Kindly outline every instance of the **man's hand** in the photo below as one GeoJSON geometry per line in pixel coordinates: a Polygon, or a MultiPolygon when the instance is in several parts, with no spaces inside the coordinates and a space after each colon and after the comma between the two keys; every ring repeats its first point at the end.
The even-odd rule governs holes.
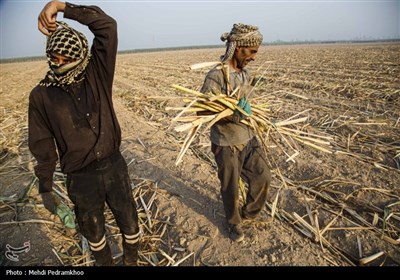
{"type": "Polygon", "coordinates": [[[38,17],[38,28],[44,35],[49,36],[57,29],[56,21],[57,15],[57,13],[61,11],[63,12],[65,8],[65,4],[64,2],[56,1],[52,1],[48,3],[47,3],[43,9],[40,13],[38,17]]]}
{"type": "Polygon", "coordinates": [[[61,199],[53,192],[47,192],[41,194],[42,200],[45,208],[53,214],[57,214],[57,208],[61,203],[61,199]]]}
{"type": "MultiPolygon", "coordinates": [[[[237,106],[241,108],[249,115],[253,114],[252,113],[250,104],[248,100],[244,101],[246,100],[242,97],[239,101],[237,105],[237,106]]],[[[238,110],[236,109],[233,114],[232,118],[235,123],[239,123],[239,122],[247,117],[238,110]]]]}

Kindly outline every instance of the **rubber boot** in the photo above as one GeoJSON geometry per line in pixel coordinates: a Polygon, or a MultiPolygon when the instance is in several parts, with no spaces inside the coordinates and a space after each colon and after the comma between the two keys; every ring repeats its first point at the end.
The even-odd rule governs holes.
{"type": "Polygon", "coordinates": [[[96,262],[95,266],[113,266],[115,263],[112,257],[111,251],[110,247],[108,243],[106,243],[105,247],[102,249],[98,251],[92,251],[93,256],[96,262]]]}
{"type": "Polygon", "coordinates": [[[137,242],[133,244],[129,244],[125,242],[125,239],[123,242],[123,265],[126,266],[137,266],[138,264],[138,252],[139,242],[137,242]]]}

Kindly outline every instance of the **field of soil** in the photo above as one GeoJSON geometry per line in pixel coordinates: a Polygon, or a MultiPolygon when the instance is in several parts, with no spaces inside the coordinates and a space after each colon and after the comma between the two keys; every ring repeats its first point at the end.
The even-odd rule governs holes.
{"type": "MultiPolygon", "coordinates": [[[[182,106],[183,94],[170,86],[176,84],[195,90],[199,89],[209,68],[189,70],[191,64],[218,60],[224,49],[202,49],[124,54],[118,55],[114,85],[114,104],[122,129],[122,153],[128,163],[133,193],[137,203],[142,234],[139,266],[400,266],[400,43],[380,44],[348,44],[269,46],[261,47],[257,59],[248,66],[252,73],[263,77],[252,97],[252,104],[268,103],[272,120],[279,121],[307,116],[307,121],[287,127],[312,135],[324,135],[330,154],[288,138],[298,154],[278,148],[285,145],[285,140],[276,135],[267,144],[273,179],[262,221],[244,222],[245,240],[236,244],[229,239],[219,189],[219,183],[207,132],[195,139],[180,165],[175,166],[175,161],[186,135],[175,131],[171,121],[179,111],[167,111],[166,107],[182,106]]],[[[0,63],[0,266],[89,266],[93,264],[84,239],[80,235],[67,232],[58,218],[51,215],[45,210],[37,190],[37,181],[32,173],[35,162],[27,148],[27,104],[30,91],[46,73],[47,65],[44,61],[0,63]]],[[[107,208],[107,236],[117,263],[121,261],[121,237],[112,216],[107,208]]],[[[65,178],[61,172],[55,172],[56,191],[66,204],[73,207],[66,195],[65,178]]]]}

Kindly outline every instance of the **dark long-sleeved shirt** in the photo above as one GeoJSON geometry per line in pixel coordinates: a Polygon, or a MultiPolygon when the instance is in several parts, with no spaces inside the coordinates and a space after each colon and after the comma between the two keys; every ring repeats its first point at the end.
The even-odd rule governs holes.
{"type": "Polygon", "coordinates": [[[38,85],[32,91],[29,98],[29,148],[36,160],[35,173],[39,180],[39,193],[47,192],[52,190],[53,176],[58,158],[63,172],[68,173],[78,170],[96,160],[100,160],[109,156],[119,149],[121,142],[121,130],[113,107],[112,96],[112,90],[118,42],[116,21],[96,6],[78,6],[66,2],[64,17],[75,20],[88,27],[94,35],[91,51],[91,58],[85,70],[85,79],[81,82],[69,86],[57,87],[52,86],[48,87],[38,85]]]}
{"type": "MultiPolygon", "coordinates": [[[[255,136],[254,131],[248,126],[242,123],[236,123],[231,120],[224,118],[214,124],[210,130],[210,138],[212,143],[221,146],[233,146],[247,143],[249,140],[255,136]]],[[[204,93],[212,92],[217,93],[219,92],[227,94],[227,86],[221,66],[217,66],[210,70],[205,79],[202,87],[200,91],[204,93]]],[[[240,86],[242,87],[250,84],[250,73],[245,69],[239,72],[234,70],[231,66],[229,73],[229,83],[233,90],[240,86]]]]}

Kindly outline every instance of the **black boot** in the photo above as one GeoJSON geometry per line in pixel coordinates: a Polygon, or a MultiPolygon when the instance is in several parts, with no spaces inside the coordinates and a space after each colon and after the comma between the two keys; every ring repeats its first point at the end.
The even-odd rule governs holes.
{"type": "Polygon", "coordinates": [[[108,243],[106,243],[105,247],[102,249],[98,251],[96,251],[92,250],[92,253],[96,262],[95,266],[112,266],[115,264],[113,259],[112,256],[110,247],[108,243]]]}
{"type": "Polygon", "coordinates": [[[138,264],[138,252],[139,242],[137,242],[133,244],[126,243],[125,239],[124,241],[123,239],[123,262],[124,266],[137,266],[138,264]]]}

